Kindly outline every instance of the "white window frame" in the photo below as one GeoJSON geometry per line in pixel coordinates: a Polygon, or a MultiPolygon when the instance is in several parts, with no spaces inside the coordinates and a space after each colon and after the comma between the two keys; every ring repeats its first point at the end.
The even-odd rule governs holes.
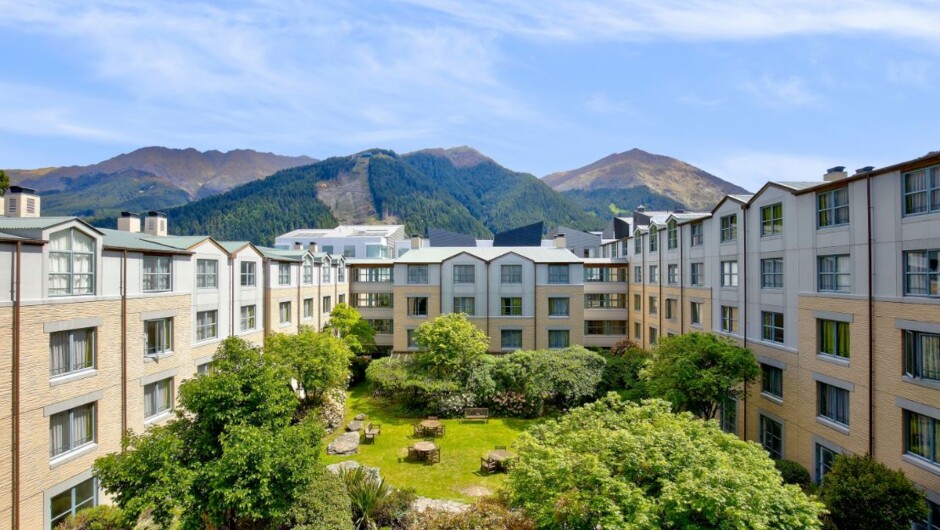
{"type": "Polygon", "coordinates": [[[196,285],[197,289],[218,289],[218,260],[212,259],[196,259],[196,285]]]}

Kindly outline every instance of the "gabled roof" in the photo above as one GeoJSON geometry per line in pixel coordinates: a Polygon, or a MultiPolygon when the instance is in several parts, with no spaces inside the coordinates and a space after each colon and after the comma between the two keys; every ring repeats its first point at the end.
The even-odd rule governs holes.
{"type": "Polygon", "coordinates": [[[419,249],[412,249],[397,259],[395,263],[412,264],[432,264],[439,263],[461,254],[466,254],[488,262],[509,254],[514,254],[537,263],[579,263],[583,261],[567,249],[536,247],[477,247],[473,248],[459,247],[427,247],[419,249]]]}
{"type": "Polygon", "coordinates": [[[717,210],[726,202],[730,200],[736,202],[740,205],[746,205],[756,195],[748,194],[733,194],[731,195],[727,195],[711,210],[710,214],[714,215],[717,210]]]}
{"type": "Polygon", "coordinates": [[[183,254],[190,254],[193,252],[161,243],[164,238],[151,236],[147,234],[129,232],[103,228],[99,230],[104,234],[104,247],[111,249],[166,253],[183,254]]]}
{"type": "Polygon", "coordinates": [[[304,256],[308,254],[308,251],[304,250],[294,250],[278,249],[270,247],[257,247],[264,257],[276,261],[299,262],[303,261],[304,256]]]}
{"type": "Polygon", "coordinates": [[[667,219],[667,223],[672,220],[676,221],[677,225],[682,225],[711,217],[712,213],[702,212],[683,212],[681,213],[672,213],[667,219]]]}
{"type": "Polygon", "coordinates": [[[22,230],[42,230],[73,221],[77,221],[83,224],[92,231],[100,232],[97,228],[93,227],[84,221],[77,217],[63,216],[51,216],[49,217],[35,217],[31,218],[9,217],[0,217],[0,231],[11,233],[22,230]]]}

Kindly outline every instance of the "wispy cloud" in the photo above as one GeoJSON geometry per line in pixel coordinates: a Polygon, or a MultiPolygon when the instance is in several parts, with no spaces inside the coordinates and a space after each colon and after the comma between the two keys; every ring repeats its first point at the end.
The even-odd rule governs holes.
{"type": "Polygon", "coordinates": [[[757,102],[762,105],[774,108],[784,108],[805,107],[818,105],[821,101],[821,96],[808,87],[806,82],[802,77],[793,75],[784,77],[777,77],[765,74],[757,78],[748,80],[741,85],[741,89],[752,97],[757,102]]]}
{"type": "Polygon", "coordinates": [[[896,85],[908,86],[916,88],[933,88],[931,81],[932,64],[923,60],[909,60],[907,61],[893,61],[888,64],[887,69],[887,81],[896,85]]]}

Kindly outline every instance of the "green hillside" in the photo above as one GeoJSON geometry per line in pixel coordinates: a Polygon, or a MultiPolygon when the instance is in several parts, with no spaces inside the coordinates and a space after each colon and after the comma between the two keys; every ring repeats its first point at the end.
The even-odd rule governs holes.
{"type": "Polygon", "coordinates": [[[42,210],[45,215],[72,215],[89,218],[91,222],[113,227],[115,217],[122,211],[142,212],[152,210],[158,210],[185,203],[189,200],[188,194],[163,178],[144,172],[133,170],[129,170],[111,174],[92,174],[70,179],[65,190],[42,193],[42,210]]]}
{"type": "Polygon", "coordinates": [[[563,196],[578,205],[579,209],[595,214],[598,218],[608,221],[616,215],[625,215],[638,206],[643,205],[649,210],[673,210],[688,207],[679,201],[653,191],[646,186],[639,186],[630,188],[613,189],[609,188],[585,190],[572,190],[561,192],[563,196]]]}

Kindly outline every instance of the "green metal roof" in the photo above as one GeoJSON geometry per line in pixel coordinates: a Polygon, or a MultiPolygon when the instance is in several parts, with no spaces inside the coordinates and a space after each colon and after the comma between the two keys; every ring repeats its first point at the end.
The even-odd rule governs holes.
{"type": "Polygon", "coordinates": [[[145,251],[162,252],[189,253],[184,249],[180,249],[175,246],[162,244],[164,237],[157,238],[148,234],[127,232],[118,230],[108,229],[99,229],[104,235],[104,246],[114,248],[145,251]]]}
{"type": "Polygon", "coordinates": [[[0,231],[13,232],[20,230],[42,230],[67,222],[75,220],[81,220],[75,217],[56,216],[58,217],[39,217],[29,218],[7,217],[0,217],[0,231]]]}
{"type": "Polygon", "coordinates": [[[249,241],[217,241],[218,244],[229,253],[234,253],[251,244],[249,241]]]}
{"type": "Polygon", "coordinates": [[[477,257],[484,261],[491,261],[507,254],[516,254],[537,263],[578,263],[583,261],[567,249],[563,249],[543,247],[429,247],[418,249],[413,249],[396,259],[395,263],[405,263],[424,264],[439,263],[454,256],[464,253],[477,257]]]}

